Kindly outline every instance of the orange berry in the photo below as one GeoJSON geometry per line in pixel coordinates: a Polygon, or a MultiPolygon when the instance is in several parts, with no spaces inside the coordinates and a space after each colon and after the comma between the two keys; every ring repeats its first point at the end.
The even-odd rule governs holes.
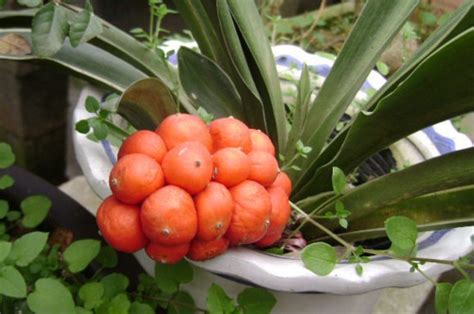
{"type": "Polygon", "coordinates": [[[253,151],[248,154],[251,164],[250,169],[250,173],[248,179],[255,181],[261,184],[266,187],[270,186],[275,180],[278,174],[279,170],[278,163],[274,156],[268,153],[260,151],[253,151]]]}
{"type": "Polygon", "coordinates": [[[263,151],[275,156],[275,148],[271,140],[266,134],[259,130],[255,129],[250,129],[250,136],[252,147],[252,151],[263,151]]]}
{"type": "Polygon", "coordinates": [[[184,190],[176,186],[168,185],[158,190],[149,196],[143,203],[141,213],[141,218],[143,230],[146,236],[153,242],[165,245],[176,245],[185,243],[191,241],[197,233],[197,216],[192,197],[184,190]]]}
{"type": "Polygon", "coordinates": [[[220,238],[220,239],[209,241],[203,241],[198,239],[194,239],[191,243],[191,246],[187,255],[191,260],[202,261],[210,259],[222,254],[227,250],[229,245],[229,241],[225,238],[220,238]]]}
{"type": "Polygon", "coordinates": [[[228,189],[222,184],[215,182],[210,182],[206,189],[199,193],[195,198],[195,204],[198,220],[198,226],[197,237],[202,240],[208,241],[220,238],[224,235],[227,230],[231,220],[234,203],[231,195],[228,189]]]}
{"type": "Polygon", "coordinates": [[[214,169],[214,180],[223,184],[228,187],[233,186],[242,182],[248,178],[250,171],[250,161],[249,157],[238,148],[224,148],[219,150],[213,155],[214,169]]]}
{"type": "Polygon", "coordinates": [[[207,149],[200,142],[187,142],[179,145],[169,151],[164,158],[162,164],[164,175],[167,183],[181,187],[193,195],[198,193],[204,189],[211,180],[213,172],[213,166],[212,157],[207,149]]]}
{"type": "Polygon", "coordinates": [[[287,195],[283,189],[279,187],[272,187],[267,190],[270,197],[271,202],[272,206],[270,220],[270,225],[265,236],[256,243],[257,246],[262,247],[266,247],[270,246],[279,240],[288,222],[291,213],[291,209],[289,204],[289,200],[287,195]]]}
{"type": "Polygon", "coordinates": [[[181,260],[181,259],[185,257],[188,252],[190,247],[190,242],[171,246],[164,245],[157,243],[152,243],[148,244],[146,248],[146,252],[149,257],[157,262],[165,264],[174,264],[181,260]]]}
{"type": "Polygon", "coordinates": [[[118,200],[128,204],[137,204],[144,200],[145,198],[156,190],[164,185],[164,179],[163,172],[160,165],[152,158],[146,155],[140,154],[130,154],[122,157],[113,167],[109,178],[109,184],[113,194],[118,200]]]}
{"type": "Polygon", "coordinates": [[[282,172],[279,172],[275,180],[270,187],[272,188],[275,187],[279,187],[283,189],[288,196],[290,196],[292,189],[292,184],[291,180],[286,173],[282,172]]]}
{"type": "Polygon", "coordinates": [[[115,249],[122,252],[132,253],[144,248],[148,241],[142,230],[140,218],[140,208],[134,205],[129,205],[121,203],[112,196],[110,196],[102,202],[97,212],[96,218],[99,229],[106,242],[115,249]]]}
{"type": "Polygon", "coordinates": [[[262,238],[265,234],[270,223],[271,205],[270,196],[264,187],[256,182],[247,180],[237,185],[230,189],[235,205],[230,225],[226,233],[225,237],[229,239],[231,246],[254,243],[262,238]]]}
{"type": "Polygon", "coordinates": [[[169,116],[162,121],[156,131],[163,139],[169,151],[170,150],[180,144],[190,141],[196,141],[202,143],[210,152],[212,149],[212,139],[206,124],[198,117],[188,114],[177,113],[169,116]]]}
{"type": "Polygon", "coordinates": [[[134,133],[125,140],[121,146],[118,155],[118,159],[119,159],[126,155],[134,153],[138,153],[146,155],[153,158],[160,164],[162,160],[167,151],[166,145],[159,135],[154,132],[147,130],[141,130],[134,133]]]}
{"type": "Polygon", "coordinates": [[[250,133],[248,127],[242,122],[232,117],[227,118],[222,118],[214,120],[209,126],[209,128],[213,143],[213,151],[215,152],[223,148],[229,147],[233,147],[240,148],[246,153],[250,152],[252,148],[251,143],[250,137],[250,133]]]}

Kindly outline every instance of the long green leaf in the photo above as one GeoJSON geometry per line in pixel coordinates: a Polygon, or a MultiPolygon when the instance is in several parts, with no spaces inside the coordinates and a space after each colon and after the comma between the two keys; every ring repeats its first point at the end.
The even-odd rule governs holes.
{"type": "Polygon", "coordinates": [[[323,85],[313,105],[310,109],[306,128],[302,138],[304,144],[313,148],[307,160],[312,160],[319,155],[330,134],[358,91],[385,48],[415,8],[418,2],[417,0],[394,1],[390,0],[369,0],[366,4],[343,47],[329,75],[323,85]]]}
{"type": "Polygon", "coordinates": [[[278,77],[274,58],[260,17],[254,1],[250,0],[241,1],[229,0],[228,2],[232,15],[245,44],[249,54],[247,60],[254,71],[253,76],[255,82],[264,106],[266,120],[269,134],[279,150],[284,151],[286,143],[286,118],[285,109],[282,98],[280,84],[278,77]]]}
{"type": "MultiPolygon", "coordinates": [[[[371,98],[366,107],[371,111],[379,101],[391,93],[422,61],[442,45],[474,25],[474,1],[465,1],[465,3],[452,13],[448,20],[441,26],[429,37],[409,60],[395,73],[389,79],[371,98]]],[[[318,158],[313,160],[312,164],[307,168],[307,172],[303,179],[300,173],[295,176],[294,181],[303,182],[313,175],[314,171],[331,160],[335,155],[344,141],[344,139],[352,125],[353,119],[329,144],[318,158]]]]}
{"type": "Polygon", "coordinates": [[[70,42],[73,47],[77,47],[78,45],[86,42],[100,34],[104,30],[100,19],[93,14],[93,10],[89,0],[88,2],[87,0],[85,8],[81,12],[74,15],[73,22],[70,26],[69,34],[70,42]]]}
{"type": "Polygon", "coordinates": [[[380,227],[384,227],[384,221],[391,216],[398,215],[409,217],[419,225],[423,225],[431,223],[441,223],[444,221],[449,221],[468,218],[474,221],[474,185],[450,190],[438,192],[431,194],[404,201],[394,205],[383,208],[361,218],[351,221],[347,232],[359,231],[369,228],[380,227]]]}
{"type": "Polygon", "coordinates": [[[124,117],[137,129],[144,129],[155,130],[158,125],[164,118],[173,113],[177,112],[178,107],[171,92],[163,82],[156,78],[146,78],[134,83],[125,90],[120,99],[118,105],[118,113],[124,117]]]}
{"type": "Polygon", "coordinates": [[[235,74],[231,76],[240,94],[249,126],[253,128],[259,129],[267,133],[268,132],[263,105],[250,70],[237,30],[228,5],[227,0],[217,0],[217,12],[219,23],[219,28],[233,67],[235,74]]]}
{"type": "Polygon", "coordinates": [[[381,101],[374,111],[369,114],[363,113],[358,115],[352,125],[336,157],[328,163],[318,168],[310,180],[306,181],[304,186],[297,191],[296,198],[308,196],[329,189],[330,185],[326,181],[330,176],[332,167],[336,166],[348,173],[373,154],[394,142],[415,131],[466,112],[474,110],[474,94],[472,90],[472,83],[474,79],[474,36],[474,28],[459,35],[428,57],[390,94],[381,101]]]}
{"type": "Polygon", "coordinates": [[[182,47],[178,53],[179,77],[182,85],[190,100],[194,104],[196,108],[202,107],[207,111],[213,114],[216,118],[232,116],[246,122],[246,117],[242,105],[240,97],[233,83],[227,74],[214,62],[210,59],[188,48],[182,47]]]}
{"type": "MultiPolygon", "coordinates": [[[[346,209],[351,211],[350,221],[365,217],[382,208],[397,204],[403,201],[427,194],[463,186],[474,184],[474,148],[470,148],[464,150],[458,151],[429,160],[395,173],[389,174],[368,182],[352,190],[337,200],[343,203],[346,209]]],[[[321,214],[334,209],[335,204],[332,202],[322,208],[318,213],[321,214]]],[[[327,222],[327,226],[334,229],[338,228],[337,222],[327,222]]],[[[310,236],[313,237],[320,234],[316,229],[310,236]]]]}
{"type": "MultiPolygon", "coordinates": [[[[67,42],[61,50],[52,57],[41,59],[32,55],[20,55],[22,56],[0,54],[0,59],[23,61],[33,61],[37,60],[51,62],[61,65],[78,76],[115,91],[120,92],[124,91],[130,84],[137,80],[146,78],[146,75],[125,62],[102,50],[88,44],[81,45],[80,47],[72,48],[67,42]]],[[[30,29],[0,29],[0,36],[8,34],[14,34],[22,37],[30,43],[30,29]]]]}
{"type": "MultiPolygon", "coordinates": [[[[430,222],[423,224],[417,224],[417,228],[419,232],[426,231],[431,231],[443,229],[447,229],[474,225],[474,218],[470,217],[462,218],[456,219],[449,219],[438,222],[430,222]]],[[[378,227],[376,228],[372,227],[363,230],[347,232],[338,232],[338,236],[339,236],[347,241],[353,242],[358,241],[381,238],[386,236],[386,232],[385,227],[378,227]]],[[[313,242],[323,241],[330,242],[335,241],[330,236],[319,234],[321,235],[315,236],[313,230],[304,229],[303,231],[308,238],[313,242]]]]}

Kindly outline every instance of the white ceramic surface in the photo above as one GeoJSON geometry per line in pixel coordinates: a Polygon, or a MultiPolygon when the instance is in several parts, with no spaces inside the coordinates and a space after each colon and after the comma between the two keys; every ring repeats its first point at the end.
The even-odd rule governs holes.
{"type": "MultiPolygon", "coordinates": [[[[282,292],[277,292],[279,300],[287,298],[296,301],[301,297],[301,309],[296,312],[312,312],[310,305],[317,303],[320,310],[324,312],[325,305],[331,305],[331,312],[346,312],[350,308],[354,312],[367,312],[375,301],[374,296],[379,295],[377,291],[363,295],[370,298],[363,302],[356,302],[361,296],[354,297],[349,295],[362,293],[386,287],[405,287],[415,285],[425,281],[423,277],[417,273],[410,273],[408,264],[402,262],[380,258],[364,266],[364,275],[360,277],[354,272],[354,265],[339,264],[330,275],[321,278],[305,268],[300,260],[271,255],[243,247],[230,249],[226,254],[209,261],[193,263],[198,267],[220,276],[198,270],[200,280],[188,286],[193,294],[202,295],[213,280],[223,282],[224,286],[234,292],[244,289],[242,283],[260,286],[282,292]],[[313,293],[317,292],[346,295],[346,300],[336,304],[325,294],[290,294],[285,292],[313,293]],[[233,278],[234,282],[221,278],[233,278]],[[346,307],[355,301],[354,306],[346,307]]],[[[413,164],[451,151],[468,147],[472,145],[469,139],[455,130],[450,122],[446,121],[413,134],[390,147],[399,164],[413,164]]],[[[99,143],[92,142],[83,135],[75,132],[73,137],[77,159],[88,181],[96,193],[103,199],[111,194],[108,185],[108,175],[116,155],[116,149],[106,141],[99,143]]],[[[419,238],[419,256],[444,259],[456,259],[472,250],[472,244],[470,238],[474,233],[474,226],[426,233],[419,238]]],[[[276,46],[274,50],[279,72],[292,71],[298,77],[298,66],[307,63],[318,77],[319,84],[323,81],[333,63],[331,59],[318,55],[309,54],[295,46],[276,46]]],[[[74,123],[91,115],[84,109],[84,101],[88,94],[101,98],[102,93],[94,88],[86,88],[82,92],[73,116],[74,123]]],[[[386,81],[378,72],[372,71],[357,97],[363,100],[366,95],[365,91],[369,88],[380,88],[386,81]]],[[[436,275],[449,269],[446,265],[426,264],[421,268],[430,275],[436,275]]],[[[141,251],[137,257],[146,270],[153,272],[153,262],[141,251]]],[[[285,313],[288,308],[283,301],[276,312],[285,313]]],[[[295,310],[292,306],[291,313],[295,310]]]]}

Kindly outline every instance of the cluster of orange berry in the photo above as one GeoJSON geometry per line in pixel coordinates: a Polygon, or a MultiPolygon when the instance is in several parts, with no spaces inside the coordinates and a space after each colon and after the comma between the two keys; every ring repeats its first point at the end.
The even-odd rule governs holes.
{"type": "Polygon", "coordinates": [[[173,264],[186,257],[200,261],[212,258],[225,252],[229,246],[252,244],[266,248],[279,240],[290,216],[289,195],[291,191],[291,181],[285,173],[280,171],[275,155],[275,149],[269,137],[261,131],[249,128],[242,122],[232,117],[216,119],[207,126],[200,118],[187,114],[174,114],[164,119],[155,132],[145,130],[137,131],[124,141],[118,153],[118,160],[111,171],[109,184],[113,194],[102,203],[97,213],[97,222],[102,235],[111,246],[120,251],[131,253],[144,248],[149,256],[157,262],[173,264]]]}

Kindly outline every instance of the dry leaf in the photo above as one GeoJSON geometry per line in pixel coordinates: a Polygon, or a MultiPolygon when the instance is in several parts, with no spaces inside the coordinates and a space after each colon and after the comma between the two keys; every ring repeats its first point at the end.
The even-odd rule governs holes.
{"type": "Polygon", "coordinates": [[[22,36],[14,33],[10,33],[0,37],[0,54],[6,55],[21,56],[28,55],[32,52],[30,43],[22,36]]]}

